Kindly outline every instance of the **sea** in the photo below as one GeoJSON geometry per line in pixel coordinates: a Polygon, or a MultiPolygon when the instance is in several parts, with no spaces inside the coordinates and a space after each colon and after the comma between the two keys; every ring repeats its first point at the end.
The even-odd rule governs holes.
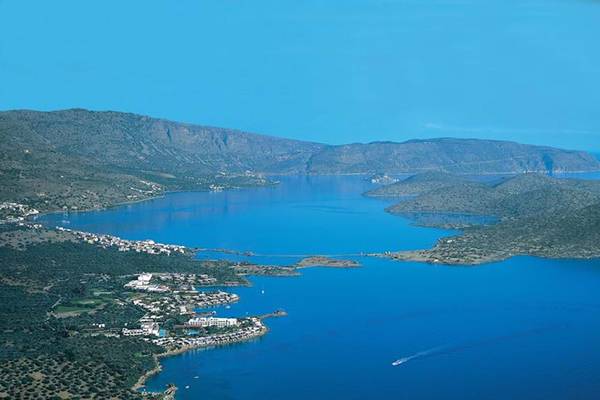
{"type": "Polygon", "coordinates": [[[326,255],[357,260],[363,267],[354,269],[306,268],[299,277],[251,277],[252,286],[226,289],[241,295],[239,303],[214,309],[219,316],[250,316],[284,309],[288,316],[265,320],[270,332],[253,341],[217,348],[196,350],[161,360],[163,371],[148,380],[146,390],[163,390],[169,382],[178,385],[177,399],[538,399],[600,399],[600,260],[556,260],[522,257],[476,267],[432,265],[367,257],[363,253],[431,247],[438,238],[460,232],[417,227],[408,220],[385,212],[392,200],[367,198],[361,194],[374,186],[362,176],[306,177],[281,177],[277,186],[218,192],[171,193],[160,198],[99,211],[46,215],[40,220],[49,225],[115,235],[128,239],[146,239],[208,249],[227,249],[253,252],[254,256],[233,255],[209,250],[199,252],[199,259],[230,258],[268,264],[289,265],[308,255],[326,255]]]}

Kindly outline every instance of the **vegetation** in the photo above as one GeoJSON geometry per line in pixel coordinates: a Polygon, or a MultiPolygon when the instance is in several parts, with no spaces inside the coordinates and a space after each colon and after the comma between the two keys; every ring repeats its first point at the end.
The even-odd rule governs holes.
{"type": "Polygon", "coordinates": [[[465,174],[513,173],[527,171],[579,171],[600,170],[600,162],[586,152],[576,152],[500,141],[445,139],[410,141],[402,143],[381,142],[335,146],[277,138],[225,129],[179,123],[132,114],[115,112],[94,112],[78,109],[53,112],[15,111],[0,112],[0,201],[13,201],[31,206],[42,211],[66,209],[87,209],[100,208],[124,202],[142,200],[168,191],[217,189],[270,184],[261,174],[284,174],[411,173],[436,170],[465,174]]]}
{"type": "MultiPolygon", "coordinates": [[[[55,112],[12,111],[0,113],[0,202],[14,202],[43,211],[102,208],[123,202],[143,200],[173,190],[220,190],[226,188],[271,184],[261,173],[330,174],[359,173],[403,173],[434,170],[476,174],[531,171],[579,171],[600,169],[600,163],[587,153],[493,141],[446,139],[333,146],[256,135],[231,130],[178,123],[125,113],[70,110],[55,112]]],[[[132,399],[144,397],[131,389],[141,376],[156,367],[156,356],[164,349],[143,339],[117,335],[124,326],[134,326],[144,314],[123,285],[141,272],[171,272],[207,274],[219,284],[233,285],[247,283],[241,274],[297,275],[296,267],[233,265],[224,261],[197,261],[185,254],[156,255],[82,243],[73,235],[45,229],[0,224],[0,398],[29,399],[65,398],[132,399]]],[[[420,215],[439,213],[494,215],[501,221],[496,225],[476,226],[469,222],[463,236],[441,240],[433,250],[394,255],[429,261],[476,263],[518,254],[594,257],[599,255],[600,188],[588,182],[567,183],[545,178],[526,176],[491,186],[440,173],[428,173],[377,191],[370,195],[417,196],[392,208],[390,212],[420,215]]],[[[300,265],[354,266],[351,261],[322,259],[306,259],[300,265]]],[[[183,323],[185,317],[169,316],[163,326],[172,327],[183,323]]],[[[2,219],[9,217],[5,209],[2,219]]]]}
{"type": "Polygon", "coordinates": [[[557,258],[600,258],[600,182],[571,179],[559,179],[537,174],[526,174],[506,179],[493,185],[467,181],[459,182],[444,188],[436,188],[390,207],[388,211],[413,218],[419,224],[430,226],[464,228],[460,235],[441,239],[432,249],[393,253],[388,254],[394,258],[454,264],[476,264],[504,259],[516,255],[530,255],[557,258]],[[452,220],[448,215],[467,216],[452,220]],[[474,217],[491,216],[496,219],[479,219],[474,217]],[[441,215],[437,221],[432,215],[441,215]]]}
{"type": "Polygon", "coordinates": [[[387,185],[381,186],[364,194],[371,197],[406,197],[415,196],[436,189],[446,188],[458,183],[466,182],[466,179],[452,174],[437,171],[435,172],[428,172],[414,175],[400,181],[387,185]]]}
{"type": "Polygon", "coordinates": [[[454,237],[441,239],[433,249],[413,253],[414,258],[421,258],[425,261],[435,261],[456,264],[478,264],[486,262],[501,260],[516,255],[529,255],[552,258],[600,258],[600,203],[574,210],[564,210],[554,215],[538,216],[508,220],[492,225],[467,229],[463,234],[454,237]]]}
{"type": "Polygon", "coordinates": [[[321,267],[344,268],[353,268],[361,266],[359,263],[353,260],[340,259],[332,258],[324,256],[310,256],[312,257],[307,257],[297,262],[296,267],[301,268],[310,267],[314,267],[318,266],[321,267]]]}
{"type": "Polygon", "coordinates": [[[420,173],[430,171],[443,171],[455,174],[466,174],[479,175],[521,173],[529,171],[552,172],[600,170],[600,163],[590,154],[583,152],[559,150],[554,148],[518,144],[513,142],[471,139],[438,138],[440,139],[411,140],[402,143],[384,142],[374,142],[366,144],[352,144],[326,147],[311,158],[308,172],[316,174],[362,173],[372,174],[382,172],[393,174],[420,173]]]}
{"type": "Polygon", "coordinates": [[[0,366],[0,398],[22,399],[75,398],[102,398],[127,399],[142,398],[141,394],[130,389],[142,374],[156,366],[155,355],[163,351],[160,347],[135,337],[116,337],[122,326],[134,325],[145,312],[129,301],[131,294],[122,287],[133,275],[143,272],[182,272],[212,275],[218,282],[244,282],[227,262],[200,262],[186,255],[173,254],[169,256],[132,252],[121,252],[111,248],[106,249],[83,243],[51,241],[28,243],[25,251],[9,246],[0,246],[0,366]]]}
{"type": "Polygon", "coordinates": [[[469,181],[452,181],[452,185],[427,191],[416,197],[399,203],[389,208],[390,212],[399,214],[421,212],[450,213],[457,213],[481,215],[491,215],[503,218],[517,218],[558,212],[569,209],[577,209],[596,203],[600,200],[600,181],[590,181],[575,179],[558,179],[539,174],[523,174],[507,178],[498,183],[492,185],[469,181]]]}

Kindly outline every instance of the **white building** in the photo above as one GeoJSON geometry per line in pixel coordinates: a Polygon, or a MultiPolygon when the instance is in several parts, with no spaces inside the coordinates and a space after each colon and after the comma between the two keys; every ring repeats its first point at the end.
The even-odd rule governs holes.
{"type": "Polygon", "coordinates": [[[152,281],[153,274],[149,273],[144,274],[140,274],[136,279],[131,281],[124,285],[125,287],[130,289],[143,291],[150,292],[160,293],[164,293],[169,291],[168,287],[164,285],[150,284],[151,279],[152,281]]]}
{"type": "Polygon", "coordinates": [[[145,334],[145,331],[142,329],[131,329],[123,328],[122,331],[123,336],[141,336],[145,334]]]}
{"type": "Polygon", "coordinates": [[[142,323],[141,326],[142,330],[144,331],[146,335],[160,336],[160,331],[159,324],[155,322],[145,322],[147,323],[142,323]]]}
{"type": "Polygon", "coordinates": [[[141,329],[132,329],[122,328],[122,336],[160,336],[160,328],[158,323],[154,322],[145,322],[141,324],[141,329]]]}
{"type": "Polygon", "coordinates": [[[239,323],[238,319],[234,318],[228,318],[206,317],[200,317],[198,318],[193,318],[188,321],[188,326],[199,327],[210,327],[214,326],[220,328],[235,326],[237,326],[239,323]]]}

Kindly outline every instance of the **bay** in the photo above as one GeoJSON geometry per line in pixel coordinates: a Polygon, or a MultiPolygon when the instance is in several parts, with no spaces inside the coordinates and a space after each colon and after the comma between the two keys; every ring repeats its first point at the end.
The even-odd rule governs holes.
{"type": "MultiPolygon", "coordinates": [[[[266,313],[282,307],[289,313],[288,317],[267,320],[269,334],[251,342],[214,349],[193,351],[162,360],[163,371],[148,381],[148,390],[162,390],[167,383],[175,383],[179,388],[177,399],[336,399],[397,398],[423,399],[446,398],[477,399],[525,398],[530,399],[595,399],[600,391],[600,317],[600,261],[550,260],[522,257],[478,267],[450,267],[400,262],[357,256],[365,252],[429,247],[440,237],[454,232],[412,226],[408,220],[384,213],[387,202],[360,195],[372,186],[361,177],[284,177],[276,187],[212,193],[175,193],[158,199],[96,212],[46,215],[43,222],[87,231],[113,234],[128,239],[147,239],[213,249],[222,248],[253,252],[260,255],[249,260],[268,263],[293,263],[306,254],[331,254],[357,259],[364,267],[357,269],[304,268],[300,277],[285,278],[252,277],[252,287],[230,289],[242,297],[239,303],[217,310],[219,315],[238,316],[266,313]],[[398,359],[407,360],[400,365],[391,366],[398,359]]],[[[221,253],[207,252],[198,257],[232,257],[221,253]]]]}

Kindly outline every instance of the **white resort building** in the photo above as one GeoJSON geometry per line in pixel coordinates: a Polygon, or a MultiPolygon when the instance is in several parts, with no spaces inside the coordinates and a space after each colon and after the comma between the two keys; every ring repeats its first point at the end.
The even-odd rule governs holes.
{"type": "Polygon", "coordinates": [[[206,317],[201,317],[197,318],[191,318],[187,324],[194,327],[210,327],[214,326],[220,328],[228,327],[237,326],[239,323],[238,319],[234,318],[228,318],[206,317]]]}

